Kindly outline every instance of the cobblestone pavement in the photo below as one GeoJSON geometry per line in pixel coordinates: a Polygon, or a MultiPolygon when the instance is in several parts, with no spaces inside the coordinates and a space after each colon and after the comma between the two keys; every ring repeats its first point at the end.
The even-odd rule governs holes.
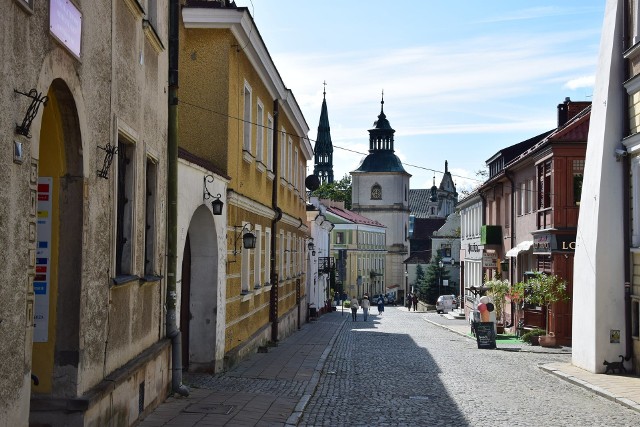
{"type": "Polygon", "coordinates": [[[324,426],[467,426],[631,426],[640,423],[639,413],[544,372],[538,367],[543,364],[570,362],[570,355],[515,351],[479,350],[473,340],[426,321],[433,314],[409,312],[402,308],[389,307],[381,317],[373,314],[367,323],[361,321],[344,323],[322,370],[318,384],[301,417],[299,425],[324,426]]]}

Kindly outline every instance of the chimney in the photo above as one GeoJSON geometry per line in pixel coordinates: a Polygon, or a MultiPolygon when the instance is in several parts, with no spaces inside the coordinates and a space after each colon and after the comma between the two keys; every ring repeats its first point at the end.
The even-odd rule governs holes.
{"type": "Polygon", "coordinates": [[[586,108],[591,105],[591,101],[583,101],[577,102],[571,101],[569,97],[566,97],[564,103],[558,105],[558,128],[564,126],[568,121],[572,119],[576,116],[582,111],[586,108]]]}

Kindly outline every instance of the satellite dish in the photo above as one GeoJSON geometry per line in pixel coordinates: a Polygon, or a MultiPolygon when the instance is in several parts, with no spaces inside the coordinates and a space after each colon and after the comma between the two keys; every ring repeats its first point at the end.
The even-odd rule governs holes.
{"type": "Polygon", "coordinates": [[[317,190],[319,188],[320,184],[320,179],[315,175],[310,175],[306,177],[305,181],[305,185],[308,190],[313,191],[317,190]]]}

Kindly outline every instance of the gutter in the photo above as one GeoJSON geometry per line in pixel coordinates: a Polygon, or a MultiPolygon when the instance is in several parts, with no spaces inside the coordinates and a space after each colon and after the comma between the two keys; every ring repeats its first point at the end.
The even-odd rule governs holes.
{"type": "Polygon", "coordinates": [[[279,102],[276,98],[273,103],[273,127],[272,131],[273,135],[273,153],[274,177],[272,191],[272,207],[276,214],[271,223],[271,240],[270,244],[271,250],[270,268],[271,272],[270,309],[271,333],[271,341],[275,344],[278,340],[278,319],[279,315],[278,310],[278,299],[279,276],[277,272],[276,257],[277,226],[282,217],[282,211],[278,206],[278,192],[280,171],[278,166],[279,140],[278,136],[279,102]]]}
{"type": "Polygon", "coordinates": [[[178,83],[179,15],[180,11],[179,0],[169,0],[169,68],[168,72],[169,82],[168,105],[168,137],[167,160],[168,171],[167,182],[167,274],[166,297],[166,336],[171,339],[172,349],[172,390],[183,396],[189,396],[189,389],[182,382],[182,356],[181,333],[177,326],[176,313],[177,288],[176,283],[177,255],[177,197],[178,139],[178,99],[177,95],[178,83]]]}
{"type": "MultiPolygon", "coordinates": [[[[505,171],[505,177],[509,180],[511,187],[511,191],[510,198],[511,204],[510,208],[511,226],[510,238],[511,248],[514,248],[515,236],[515,188],[516,190],[515,184],[512,173],[508,171],[505,171]]],[[[514,261],[513,257],[510,257],[509,262],[509,279],[512,284],[514,283],[514,261]]],[[[514,324],[514,304],[515,303],[511,302],[510,319],[510,325],[513,326],[514,324]]]]}

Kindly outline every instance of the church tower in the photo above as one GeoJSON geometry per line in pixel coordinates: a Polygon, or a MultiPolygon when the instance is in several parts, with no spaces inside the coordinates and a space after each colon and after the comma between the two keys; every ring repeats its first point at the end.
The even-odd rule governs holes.
{"type": "Polygon", "coordinates": [[[314,169],[313,174],[319,178],[321,184],[330,183],[334,182],[333,169],[333,148],[331,139],[330,130],[326,100],[326,89],[323,92],[323,99],[317,136],[314,149],[314,169]]]}
{"type": "MultiPolygon", "coordinates": [[[[381,110],[373,128],[369,130],[369,153],[362,161],[358,168],[351,172],[352,180],[352,210],[368,218],[378,221],[386,226],[386,244],[387,254],[385,260],[385,286],[390,292],[394,289],[403,289],[404,283],[404,266],[403,261],[407,258],[409,250],[408,230],[409,226],[409,207],[408,198],[411,175],[405,171],[401,161],[394,153],[394,131],[384,113],[384,97],[381,102],[381,110]]],[[[363,275],[370,272],[362,271],[363,275]]]]}

